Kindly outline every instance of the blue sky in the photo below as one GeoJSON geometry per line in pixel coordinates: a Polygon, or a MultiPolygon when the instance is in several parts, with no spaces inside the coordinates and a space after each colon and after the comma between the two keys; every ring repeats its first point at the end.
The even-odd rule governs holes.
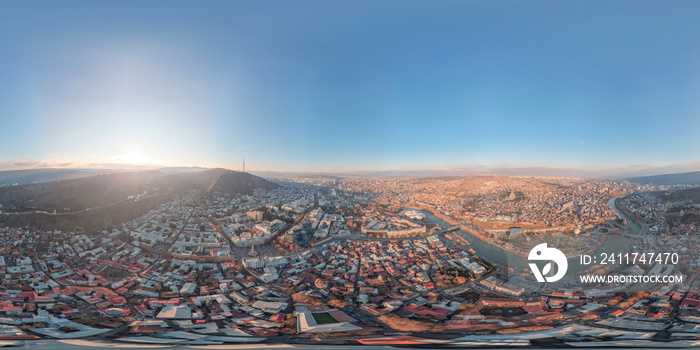
{"type": "Polygon", "coordinates": [[[239,167],[244,154],[249,169],[287,171],[431,170],[447,172],[504,169],[565,169],[593,174],[674,170],[700,170],[700,14],[700,1],[497,1],[0,1],[0,168],[59,166],[97,166],[115,163],[239,167]]]}

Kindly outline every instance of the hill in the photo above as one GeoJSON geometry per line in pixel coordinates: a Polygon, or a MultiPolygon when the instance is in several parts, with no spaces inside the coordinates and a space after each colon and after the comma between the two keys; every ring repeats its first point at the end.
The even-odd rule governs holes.
{"type": "Polygon", "coordinates": [[[252,194],[255,189],[259,189],[270,190],[279,187],[278,185],[270,182],[262,178],[246,173],[234,171],[226,171],[221,173],[214,184],[208,189],[211,192],[218,192],[228,194],[238,194],[236,193],[252,194]]]}
{"type": "Polygon", "coordinates": [[[278,185],[251,174],[221,169],[210,169],[202,171],[174,173],[165,173],[156,170],[106,174],[75,179],[5,187],[0,188],[0,209],[4,213],[0,217],[0,225],[19,226],[30,225],[47,229],[72,229],[75,225],[87,228],[100,228],[108,222],[114,224],[130,220],[143,214],[172,198],[176,194],[192,190],[200,190],[205,194],[217,192],[227,194],[250,194],[256,189],[275,189],[278,185]]]}
{"type": "Polygon", "coordinates": [[[12,186],[35,183],[47,182],[93,176],[110,172],[109,170],[99,169],[27,169],[25,170],[20,170],[0,171],[0,186],[12,186]]]}
{"type": "Polygon", "coordinates": [[[575,180],[531,177],[521,177],[494,175],[471,175],[462,177],[425,177],[414,180],[415,183],[437,181],[449,181],[454,185],[447,189],[445,193],[461,197],[481,196],[494,191],[498,191],[504,193],[516,190],[521,191],[526,188],[530,191],[535,192],[545,192],[560,191],[576,184],[575,180]]]}
{"type": "Polygon", "coordinates": [[[628,181],[641,184],[660,185],[670,186],[677,185],[700,185],[700,171],[695,172],[691,172],[671,174],[666,174],[647,176],[627,178],[628,181]]]}
{"type": "Polygon", "coordinates": [[[689,203],[700,204],[700,188],[693,188],[689,189],[677,190],[661,191],[657,191],[653,192],[661,201],[669,203],[689,203]]]}
{"type": "Polygon", "coordinates": [[[139,172],[111,173],[73,179],[22,185],[0,188],[0,203],[5,211],[24,211],[33,210],[65,212],[73,212],[96,207],[108,206],[145,192],[154,181],[163,176],[159,171],[141,171],[139,172]]]}
{"type": "Polygon", "coordinates": [[[154,196],[166,193],[178,193],[197,189],[207,192],[218,192],[228,194],[251,194],[255,188],[274,189],[277,185],[254,175],[217,168],[197,172],[165,173],[155,170],[104,174],[82,178],[6,187],[0,188],[0,204],[5,211],[24,211],[73,212],[108,206],[132,199],[136,196],[154,196]]]}
{"type": "Polygon", "coordinates": [[[153,183],[152,185],[170,189],[176,192],[189,191],[187,190],[199,189],[209,193],[213,193],[218,192],[224,194],[252,194],[254,190],[259,188],[269,190],[279,187],[279,186],[260,177],[247,173],[218,168],[195,172],[171,174],[167,174],[153,183]]]}
{"type": "Polygon", "coordinates": [[[184,173],[199,172],[207,170],[211,169],[210,168],[198,167],[164,167],[155,169],[161,172],[166,173],[184,173]]]}
{"type": "Polygon", "coordinates": [[[652,192],[658,199],[666,204],[666,221],[671,227],[675,227],[679,225],[700,225],[700,188],[691,188],[691,189],[660,191],[652,192]]]}

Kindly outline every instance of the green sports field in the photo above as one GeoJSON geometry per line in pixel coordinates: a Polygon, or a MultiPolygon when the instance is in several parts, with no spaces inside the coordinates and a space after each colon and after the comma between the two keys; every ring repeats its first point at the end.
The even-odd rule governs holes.
{"type": "Polygon", "coordinates": [[[313,313],[312,315],[315,321],[318,325],[327,324],[338,323],[338,321],[332,316],[328,313],[326,312],[322,312],[324,313],[313,313]]]}

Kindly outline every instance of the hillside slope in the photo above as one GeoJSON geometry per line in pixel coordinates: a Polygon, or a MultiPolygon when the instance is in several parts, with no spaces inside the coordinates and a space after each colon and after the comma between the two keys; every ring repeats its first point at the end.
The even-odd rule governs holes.
{"type": "Polygon", "coordinates": [[[641,184],[663,185],[667,186],[680,185],[700,185],[700,171],[696,172],[692,172],[669,174],[665,174],[649,176],[627,178],[628,181],[641,184]]]}
{"type": "Polygon", "coordinates": [[[0,209],[3,213],[0,217],[0,225],[17,226],[29,225],[46,229],[71,229],[77,226],[96,229],[108,223],[116,224],[130,220],[144,214],[172,198],[176,194],[192,190],[201,190],[203,194],[214,193],[235,194],[250,194],[256,189],[275,189],[278,185],[251,174],[221,169],[209,169],[203,171],[169,174],[154,170],[125,173],[117,173],[93,176],[84,178],[14,186],[0,188],[0,209]]]}
{"type": "Polygon", "coordinates": [[[94,176],[100,174],[104,174],[112,171],[101,169],[27,169],[25,170],[18,170],[0,171],[0,186],[8,186],[55,181],[94,176]]]}

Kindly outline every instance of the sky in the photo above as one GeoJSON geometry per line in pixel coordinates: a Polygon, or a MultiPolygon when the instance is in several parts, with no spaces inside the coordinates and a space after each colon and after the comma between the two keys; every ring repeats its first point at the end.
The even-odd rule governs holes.
{"type": "Polygon", "coordinates": [[[600,175],[639,174],[700,170],[700,1],[547,1],[543,0],[381,1],[62,1],[0,0],[0,169],[50,167],[171,166],[225,167],[239,171],[244,156],[247,170],[350,172],[519,172],[600,175]]]}

